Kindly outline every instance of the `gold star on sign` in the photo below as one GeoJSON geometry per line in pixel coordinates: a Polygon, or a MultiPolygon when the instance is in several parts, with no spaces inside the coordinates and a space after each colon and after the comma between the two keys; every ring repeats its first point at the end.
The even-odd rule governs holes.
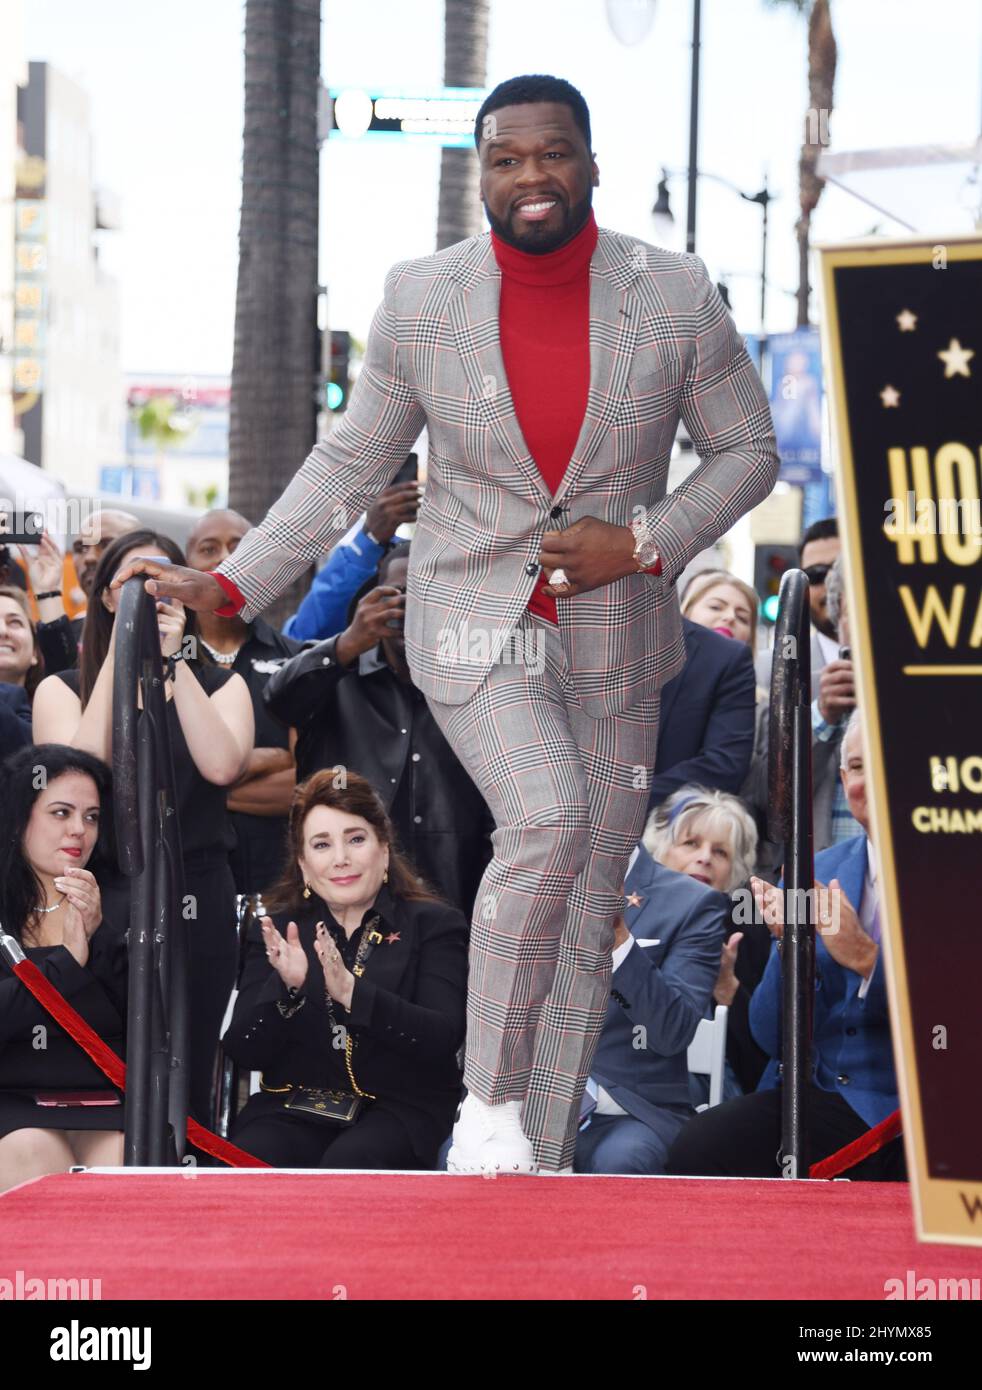
{"type": "Polygon", "coordinates": [[[909,309],[905,308],[895,317],[901,332],[914,331],[916,327],[918,316],[914,314],[909,309]]]}
{"type": "Polygon", "coordinates": [[[643,900],[641,897],[634,892],[626,896],[625,903],[634,907],[639,907],[643,900]]]}
{"type": "Polygon", "coordinates": [[[887,385],[879,394],[884,408],[895,408],[899,407],[901,393],[891,385],[887,385]]]}
{"type": "Polygon", "coordinates": [[[958,339],[952,338],[947,350],[941,350],[936,354],[945,364],[945,379],[960,375],[968,378],[971,374],[967,363],[975,356],[974,350],[962,347],[958,339]]]}

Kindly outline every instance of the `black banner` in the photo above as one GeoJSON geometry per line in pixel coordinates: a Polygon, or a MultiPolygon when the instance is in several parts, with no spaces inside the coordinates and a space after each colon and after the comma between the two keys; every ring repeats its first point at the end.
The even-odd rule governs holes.
{"type": "Polygon", "coordinates": [[[921,1237],[982,1243],[982,565],[980,470],[982,466],[982,240],[867,243],[822,248],[825,340],[832,403],[840,520],[845,542],[848,615],[867,753],[866,781],[880,881],[880,903],[907,1152],[921,1237]]]}

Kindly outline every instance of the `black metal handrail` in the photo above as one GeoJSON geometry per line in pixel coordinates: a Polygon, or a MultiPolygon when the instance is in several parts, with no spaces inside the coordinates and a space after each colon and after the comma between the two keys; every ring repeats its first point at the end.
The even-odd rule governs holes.
{"type": "Polygon", "coordinates": [[[811,1075],[815,958],[813,819],[811,756],[811,679],[809,582],[802,569],[787,570],[781,583],[774,639],[768,733],[768,829],[770,838],[784,844],[784,928],[782,948],[782,1129],[781,1152],[784,1177],[808,1177],[807,1101],[811,1075]]]}
{"type": "Polygon", "coordinates": [[[124,1162],[127,1166],[174,1164],[183,1157],[187,1127],[189,1029],[187,928],[181,909],[184,899],[183,862],[175,792],[176,784],[166,716],[166,698],[155,603],[145,591],[143,576],[134,576],[121,587],[115,625],[115,653],[113,695],[113,783],[120,866],[131,883],[127,1041],[127,1085],[124,1162]]]}

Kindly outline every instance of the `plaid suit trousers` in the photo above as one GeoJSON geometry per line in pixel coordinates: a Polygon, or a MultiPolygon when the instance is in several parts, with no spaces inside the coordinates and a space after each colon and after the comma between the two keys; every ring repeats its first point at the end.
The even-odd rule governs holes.
{"type": "Polygon", "coordinates": [[[490,1105],[521,1099],[523,1128],[542,1168],[557,1169],[573,1163],[580,1104],[609,1003],[614,920],[624,905],[624,881],[629,857],[643,830],[651,771],[655,763],[660,695],[658,691],[616,714],[595,718],[585,714],[577,700],[558,627],[525,611],[486,679],[465,703],[450,706],[427,698],[437,724],[485,798],[495,818],[494,851],[475,900],[471,928],[465,1079],[468,1090],[490,1105]]]}

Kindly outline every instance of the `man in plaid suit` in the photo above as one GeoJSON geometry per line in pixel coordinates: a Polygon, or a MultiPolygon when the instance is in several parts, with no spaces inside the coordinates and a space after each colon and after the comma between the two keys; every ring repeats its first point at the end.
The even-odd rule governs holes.
{"type": "Polygon", "coordinates": [[[484,203],[492,231],[391,269],[347,412],[331,435],[316,446],[280,499],[212,577],[137,562],[114,582],[141,568],[157,578],[148,588],[202,608],[254,617],[332,545],[393,477],[425,425],[429,433],[427,480],[412,548],[405,610],[407,655],[414,682],[495,815],[494,854],[474,903],[463,1102],[447,1164],[453,1172],[571,1172],[581,1099],[611,993],[611,953],[627,863],[642,830],[656,748],[660,689],[685,663],[675,582],[686,564],[770,492],[779,468],[768,405],[755,371],[702,262],[596,226],[590,204],[600,177],[590,149],[589,115],[581,94],[560,78],[527,76],[500,85],[484,102],[475,127],[484,203]],[[699,467],[666,496],[669,459],[681,416],[700,459],[699,467]]]}

